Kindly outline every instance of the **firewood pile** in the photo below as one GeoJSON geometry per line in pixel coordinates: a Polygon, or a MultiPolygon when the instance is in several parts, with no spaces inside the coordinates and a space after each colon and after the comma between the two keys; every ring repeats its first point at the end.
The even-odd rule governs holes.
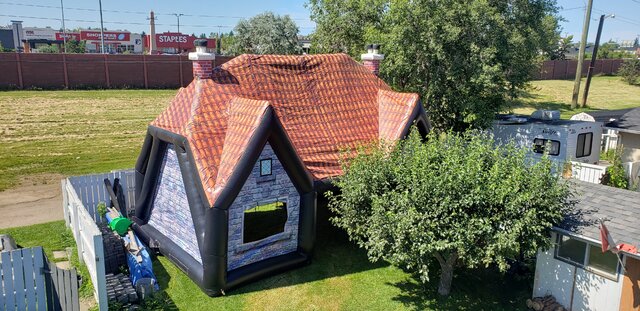
{"type": "Polygon", "coordinates": [[[568,311],[561,304],[557,302],[555,298],[551,294],[543,297],[536,297],[532,299],[527,299],[526,305],[529,309],[537,311],[568,311]]]}

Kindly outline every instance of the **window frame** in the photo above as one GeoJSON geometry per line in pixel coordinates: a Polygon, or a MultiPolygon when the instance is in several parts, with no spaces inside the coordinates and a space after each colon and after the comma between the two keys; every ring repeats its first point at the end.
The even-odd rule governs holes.
{"type": "Polygon", "coordinates": [[[615,282],[619,282],[620,268],[620,262],[621,260],[620,255],[613,254],[619,258],[617,258],[616,267],[614,273],[612,274],[606,271],[602,270],[589,266],[590,254],[590,248],[595,247],[599,249],[601,248],[601,246],[589,241],[588,240],[569,235],[560,233],[556,233],[556,237],[554,243],[553,255],[555,259],[597,275],[615,282]],[[580,263],[575,262],[569,259],[562,257],[558,255],[561,243],[561,240],[563,236],[576,240],[580,241],[586,244],[584,258],[584,262],[580,263]]]}
{"type": "Polygon", "coordinates": [[[586,133],[582,133],[578,134],[576,142],[576,158],[580,158],[587,157],[591,156],[593,147],[593,132],[584,132],[586,133]],[[586,140],[587,135],[591,136],[590,137],[590,142],[589,144],[590,148],[588,149],[588,153],[585,152],[586,140]],[[580,149],[579,143],[581,135],[585,137],[582,144],[582,146],[580,149]],[[582,153],[580,156],[578,152],[582,149],[582,153]]]}
{"type": "Polygon", "coordinates": [[[245,206],[242,212],[241,235],[242,239],[241,240],[240,247],[249,248],[260,245],[269,244],[274,243],[281,240],[289,238],[290,234],[287,231],[287,227],[289,220],[289,202],[288,197],[282,197],[275,199],[258,201],[251,205],[245,206]],[[245,242],[244,238],[245,234],[245,221],[246,211],[259,206],[271,204],[277,202],[281,202],[285,204],[286,219],[284,225],[283,231],[263,238],[255,241],[245,242]]]}
{"type": "Polygon", "coordinates": [[[556,143],[558,144],[557,152],[553,153],[549,152],[548,155],[551,156],[558,156],[560,153],[560,149],[562,145],[560,141],[551,139],[543,138],[534,138],[533,147],[533,152],[537,154],[544,154],[546,147],[547,143],[551,143],[549,144],[556,143]],[[536,151],[536,146],[543,146],[542,151],[543,152],[540,152],[536,151]],[[536,140],[537,141],[542,139],[543,143],[544,144],[540,145],[536,144],[536,140]]]}
{"type": "Polygon", "coordinates": [[[272,158],[269,158],[265,159],[261,159],[259,162],[259,176],[261,177],[268,176],[272,176],[273,174],[273,162],[272,158]],[[262,171],[263,166],[263,162],[267,162],[268,160],[269,166],[269,174],[263,174],[263,169],[262,171]]]}

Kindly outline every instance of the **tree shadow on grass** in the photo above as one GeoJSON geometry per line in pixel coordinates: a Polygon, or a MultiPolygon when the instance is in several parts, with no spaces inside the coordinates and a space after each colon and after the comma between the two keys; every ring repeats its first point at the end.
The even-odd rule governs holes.
{"type": "Polygon", "coordinates": [[[347,239],[349,238],[344,231],[333,226],[329,220],[330,215],[325,202],[319,198],[318,205],[318,214],[316,243],[311,264],[303,267],[282,273],[242,286],[227,293],[227,295],[238,295],[258,291],[296,285],[361,272],[390,265],[385,262],[371,263],[368,259],[365,251],[359,248],[347,239]]]}
{"type": "Polygon", "coordinates": [[[601,109],[586,107],[582,108],[579,107],[574,109],[571,108],[571,104],[567,102],[544,100],[542,95],[533,93],[531,89],[523,90],[518,92],[518,97],[508,102],[507,109],[508,110],[527,108],[534,110],[559,110],[564,116],[576,114],[581,112],[599,110],[601,109]]]}
{"type": "Polygon", "coordinates": [[[532,275],[516,276],[499,272],[497,268],[492,267],[488,268],[468,269],[458,268],[454,273],[451,294],[447,297],[440,296],[437,291],[440,269],[434,266],[431,270],[431,280],[426,284],[419,284],[417,276],[401,282],[390,284],[401,290],[401,294],[394,298],[408,308],[418,310],[526,310],[525,301],[531,296],[533,279],[532,275]]]}
{"type": "MultiPolygon", "coordinates": [[[[311,264],[295,269],[276,274],[272,276],[242,285],[226,292],[226,296],[236,296],[249,293],[286,287],[347,275],[378,268],[388,266],[386,262],[371,263],[368,259],[365,251],[359,248],[353,243],[349,241],[345,232],[331,225],[329,220],[330,214],[327,208],[325,199],[319,197],[318,202],[316,243],[311,264]]],[[[189,279],[182,273],[176,276],[176,271],[172,271],[175,266],[164,266],[156,258],[153,267],[161,289],[168,288],[172,277],[178,277],[177,281],[182,282],[182,278],[189,279]]]]}

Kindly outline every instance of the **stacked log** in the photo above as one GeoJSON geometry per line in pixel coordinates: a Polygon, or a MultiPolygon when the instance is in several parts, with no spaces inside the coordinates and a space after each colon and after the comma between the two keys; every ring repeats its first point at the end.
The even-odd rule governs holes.
{"type": "Polygon", "coordinates": [[[543,297],[536,297],[532,299],[527,299],[526,304],[528,308],[537,311],[568,311],[559,303],[556,300],[552,295],[548,295],[543,297]]]}

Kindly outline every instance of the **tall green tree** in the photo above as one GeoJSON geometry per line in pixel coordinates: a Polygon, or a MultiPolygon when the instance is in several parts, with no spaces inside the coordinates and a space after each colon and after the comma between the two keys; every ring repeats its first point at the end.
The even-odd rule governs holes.
{"type": "Polygon", "coordinates": [[[234,29],[234,37],[233,44],[230,50],[235,54],[251,53],[256,54],[297,54],[301,53],[301,48],[298,43],[297,37],[299,31],[298,27],[295,23],[288,15],[282,16],[276,15],[271,12],[266,12],[255,16],[248,20],[241,20],[234,29]]]}
{"type": "Polygon", "coordinates": [[[397,90],[419,92],[437,131],[449,130],[462,131],[468,128],[482,128],[490,126],[495,113],[505,109],[510,99],[518,95],[518,90],[527,83],[536,67],[538,56],[557,44],[556,6],[554,0],[453,0],[449,1],[431,0],[309,0],[308,7],[311,12],[311,18],[318,25],[312,37],[315,52],[345,52],[353,56],[360,55],[366,43],[381,43],[386,58],[381,65],[381,75],[397,90]]]}
{"type": "Polygon", "coordinates": [[[85,53],[86,51],[86,41],[82,40],[83,41],[68,40],[70,41],[66,41],[66,43],[65,47],[66,53],[85,53]]]}
{"type": "Polygon", "coordinates": [[[616,59],[627,58],[632,55],[624,51],[620,50],[620,45],[615,42],[610,40],[610,41],[604,43],[599,46],[597,58],[600,59],[616,59]]]}
{"type": "Polygon", "coordinates": [[[571,208],[569,184],[552,173],[552,162],[547,158],[533,164],[525,151],[512,144],[496,146],[491,136],[478,131],[456,134],[451,132],[445,135],[431,133],[426,142],[422,141],[416,129],[413,134],[393,149],[373,147],[361,151],[357,157],[344,166],[345,174],[335,182],[340,191],[336,193],[329,193],[329,207],[337,215],[331,220],[335,225],[346,230],[350,238],[367,251],[370,260],[375,261],[382,259],[416,273],[422,282],[429,281],[431,261],[438,261],[440,268],[438,293],[449,295],[455,266],[471,267],[495,265],[504,272],[508,267],[507,259],[535,255],[538,249],[551,247],[550,226],[558,223],[571,208]]]}

